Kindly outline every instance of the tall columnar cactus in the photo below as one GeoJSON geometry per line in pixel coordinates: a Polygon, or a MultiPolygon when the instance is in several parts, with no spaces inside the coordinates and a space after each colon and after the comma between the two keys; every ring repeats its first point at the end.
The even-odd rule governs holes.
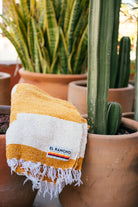
{"type": "MultiPolygon", "coordinates": [[[[113,112],[109,113],[107,106],[108,94],[109,83],[110,75],[110,69],[111,47],[112,37],[114,18],[115,7],[114,0],[99,0],[93,1],[91,0],[90,3],[89,15],[88,44],[88,91],[87,95],[88,113],[88,122],[90,126],[90,132],[93,133],[103,134],[107,134],[107,120],[109,120],[108,114],[110,114],[110,118],[115,116],[117,120],[121,116],[116,116],[113,112]]],[[[117,114],[121,109],[117,110],[117,114]]],[[[116,106],[120,108],[120,105],[116,106]]],[[[111,126],[111,121],[110,124],[111,126]]]]}
{"type": "Polygon", "coordinates": [[[116,88],[127,87],[128,85],[130,73],[130,50],[131,46],[130,39],[129,37],[122,37],[120,41],[119,57],[118,62],[118,69],[116,83],[116,88]]]}
{"type": "Polygon", "coordinates": [[[114,0],[115,7],[114,8],[114,16],[113,31],[112,39],[111,54],[110,70],[111,75],[110,78],[110,88],[114,88],[115,87],[117,72],[117,60],[118,62],[117,53],[118,37],[119,21],[119,14],[120,10],[121,0],[114,0]]]}

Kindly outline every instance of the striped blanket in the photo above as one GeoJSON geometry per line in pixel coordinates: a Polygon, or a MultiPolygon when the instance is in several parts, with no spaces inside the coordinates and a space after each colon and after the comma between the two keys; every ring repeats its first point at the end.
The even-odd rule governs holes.
{"type": "Polygon", "coordinates": [[[38,189],[41,191],[42,186],[44,186],[44,194],[49,193],[53,197],[57,196],[62,190],[65,185],[74,183],[79,186],[81,183],[81,169],[84,156],[87,139],[87,123],[85,119],[83,119],[75,107],[69,102],[54,98],[37,87],[30,84],[24,84],[22,83],[15,86],[12,91],[10,125],[6,134],[6,150],[7,162],[11,169],[13,171],[20,175],[25,175],[27,180],[31,180],[33,189],[38,189]]]}

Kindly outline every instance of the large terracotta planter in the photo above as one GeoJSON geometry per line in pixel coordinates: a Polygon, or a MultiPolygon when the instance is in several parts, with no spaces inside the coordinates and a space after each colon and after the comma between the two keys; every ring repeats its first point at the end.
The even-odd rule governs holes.
{"type": "MultiPolygon", "coordinates": [[[[20,176],[14,173],[11,176],[11,171],[7,164],[6,157],[6,139],[5,135],[0,135],[0,207],[32,207],[35,196],[37,191],[32,191],[32,183],[29,181],[24,184],[25,176],[20,176]]],[[[6,114],[10,111],[8,107],[2,107],[0,105],[0,114],[6,114]]]]}
{"type": "Polygon", "coordinates": [[[22,69],[18,71],[21,77],[20,82],[28,83],[33,84],[49,93],[51,95],[55,97],[60,98],[66,100],[67,100],[68,86],[68,85],[71,81],[80,80],[78,79],[82,80],[87,79],[87,74],[64,75],[52,74],[47,74],[37,73],[33,72],[25,71],[22,69]]]}
{"type": "MultiPolygon", "coordinates": [[[[10,89],[11,90],[14,85],[17,84],[20,78],[18,71],[16,73],[16,68],[17,64],[13,62],[9,62],[5,61],[6,62],[0,62],[0,72],[4,72],[10,74],[11,78],[10,89]]],[[[19,69],[21,67],[20,63],[19,65],[19,69]]]]}
{"type": "MultiPolygon", "coordinates": [[[[68,93],[68,101],[74,104],[78,109],[81,114],[87,114],[87,89],[86,84],[87,86],[87,80],[83,80],[81,81],[74,81],[69,84],[68,93]]],[[[130,85],[127,87],[123,88],[109,89],[108,98],[108,102],[112,102],[112,101],[120,103],[122,107],[122,111],[123,113],[127,112],[131,112],[133,107],[134,97],[134,86],[130,85]]]]}
{"type": "MultiPolygon", "coordinates": [[[[138,207],[138,132],[133,133],[125,135],[112,135],[114,136],[106,135],[102,135],[88,134],[88,141],[86,149],[85,158],[83,163],[82,172],[82,178],[83,184],[79,187],[68,186],[64,188],[60,196],[61,203],[65,207],[101,207],[138,207]]],[[[124,118],[122,120],[123,125],[134,130],[138,130],[138,123],[133,120],[124,118]]]]}
{"type": "Polygon", "coordinates": [[[11,95],[10,90],[10,86],[11,76],[7,73],[0,72],[0,105],[9,105],[10,103],[10,98],[11,96],[10,93],[11,95]]]}

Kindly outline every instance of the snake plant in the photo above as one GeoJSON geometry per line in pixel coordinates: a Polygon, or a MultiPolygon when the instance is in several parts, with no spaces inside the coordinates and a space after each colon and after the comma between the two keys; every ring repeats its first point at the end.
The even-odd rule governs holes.
{"type": "Polygon", "coordinates": [[[41,73],[68,74],[79,74],[84,73],[87,66],[87,59],[88,53],[87,49],[88,29],[88,16],[89,0],[30,0],[32,1],[24,0],[19,0],[17,4],[15,0],[4,0],[4,14],[3,18],[4,24],[0,24],[3,34],[9,39],[14,46],[17,52],[23,66],[25,70],[41,73]]]}
{"type": "Polygon", "coordinates": [[[112,36],[113,32],[114,14],[116,5],[115,3],[116,1],[120,2],[120,0],[98,0],[94,1],[90,0],[89,16],[89,20],[88,26],[89,24],[88,39],[88,87],[87,98],[88,118],[88,122],[90,126],[90,132],[98,134],[107,134],[107,133],[111,134],[116,133],[120,123],[121,117],[121,108],[120,104],[116,103],[111,103],[107,104],[108,100],[108,94],[110,75],[110,62],[111,54],[112,36]]]}

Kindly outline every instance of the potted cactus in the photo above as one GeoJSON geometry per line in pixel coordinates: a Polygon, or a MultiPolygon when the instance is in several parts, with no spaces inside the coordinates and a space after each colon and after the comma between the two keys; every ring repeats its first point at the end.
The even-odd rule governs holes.
{"type": "MultiPolygon", "coordinates": [[[[116,3],[116,10],[114,13],[113,32],[112,37],[111,48],[110,69],[110,77],[109,90],[108,101],[114,101],[120,103],[122,107],[122,111],[124,115],[125,112],[131,112],[133,107],[134,97],[134,88],[135,87],[130,84],[129,85],[130,65],[130,38],[125,36],[121,38],[120,43],[119,56],[117,51],[118,39],[119,16],[120,8],[120,4],[121,2],[116,3]]],[[[81,81],[74,81],[69,84],[68,95],[68,100],[74,104],[82,114],[87,114],[87,80],[83,80],[81,81]],[[78,98],[77,96],[78,93],[78,98]]]]}
{"type": "Polygon", "coordinates": [[[56,1],[54,0],[26,1],[21,0],[15,3],[15,0],[4,0],[4,7],[5,9],[3,18],[4,24],[0,24],[0,28],[2,29],[3,33],[11,42],[14,46],[18,54],[22,64],[23,70],[19,71],[21,78],[21,82],[26,82],[34,84],[50,93],[52,95],[65,99],[67,98],[67,85],[70,81],[80,79],[86,79],[87,57],[88,54],[87,49],[88,14],[89,0],[62,0],[56,1]],[[63,88],[65,91],[61,92],[63,88]]]}
{"type": "Polygon", "coordinates": [[[113,29],[112,41],[111,50],[110,69],[110,75],[109,92],[108,101],[116,101],[120,103],[122,107],[122,113],[131,112],[133,108],[134,94],[134,86],[133,86],[129,84],[130,70],[130,53],[131,45],[130,38],[125,36],[122,37],[120,41],[119,55],[117,54],[118,36],[119,18],[120,4],[116,4],[116,10],[114,18],[115,18],[113,29]]]}
{"type": "Polygon", "coordinates": [[[90,126],[90,130],[88,135],[88,139],[83,167],[82,178],[83,184],[79,187],[69,186],[64,189],[60,196],[60,199],[64,207],[80,207],[90,206],[97,207],[134,207],[138,205],[137,192],[137,183],[138,179],[137,175],[138,155],[138,122],[123,117],[119,128],[118,124],[120,121],[120,105],[116,103],[108,103],[108,95],[110,67],[109,61],[111,56],[111,42],[114,11],[115,11],[115,2],[119,3],[120,0],[100,0],[94,1],[90,0],[89,21],[89,29],[88,38],[89,42],[88,47],[88,102],[88,123],[90,126]],[[116,135],[111,135],[113,131],[116,135]]]}

